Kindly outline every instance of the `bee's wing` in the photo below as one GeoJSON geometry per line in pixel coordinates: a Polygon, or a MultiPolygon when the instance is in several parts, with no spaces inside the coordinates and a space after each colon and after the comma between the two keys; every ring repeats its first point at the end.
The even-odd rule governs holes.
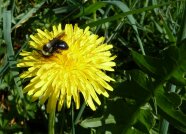
{"type": "Polygon", "coordinates": [[[62,32],[58,34],[55,38],[59,38],[58,39],[62,38],[65,34],[65,32],[62,32]]]}

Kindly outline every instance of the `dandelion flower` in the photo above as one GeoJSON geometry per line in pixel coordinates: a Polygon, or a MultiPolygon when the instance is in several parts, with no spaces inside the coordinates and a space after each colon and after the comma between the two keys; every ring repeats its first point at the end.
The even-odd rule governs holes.
{"type": "Polygon", "coordinates": [[[60,23],[58,26],[53,26],[52,31],[44,30],[37,29],[37,33],[30,36],[31,40],[28,44],[34,49],[30,52],[26,51],[22,51],[20,54],[23,58],[19,60],[17,66],[27,68],[29,69],[20,75],[21,78],[30,78],[30,82],[22,91],[30,96],[31,96],[33,101],[38,99],[42,105],[48,100],[47,105],[47,111],[48,113],[52,112],[56,110],[60,111],[65,102],[68,109],[69,108],[73,99],[77,110],[80,106],[80,94],[82,94],[87,105],[89,105],[92,110],[96,110],[96,107],[93,101],[95,101],[99,106],[101,103],[98,97],[101,94],[108,98],[109,95],[106,90],[112,91],[114,89],[107,83],[115,80],[110,77],[106,75],[105,71],[114,71],[115,61],[114,63],[115,56],[113,56],[109,50],[113,48],[113,45],[104,43],[104,37],[98,37],[98,35],[93,34],[89,31],[89,27],[86,27],[85,30],[79,28],[77,25],[73,26],[70,24],[66,24],[63,30],[60,23]],[[41,51],[46,44],[54,38],[56,38],[62,31],[65,35],[59,38],[64,41],[68,44],[68,49],[64,50],[58,50],[51,55],[47,57],[42,54],[41,51]]]}

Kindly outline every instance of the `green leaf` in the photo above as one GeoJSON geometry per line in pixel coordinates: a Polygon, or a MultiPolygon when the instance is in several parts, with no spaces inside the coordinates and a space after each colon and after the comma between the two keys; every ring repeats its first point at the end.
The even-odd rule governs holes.
{"type": "Polygon", "coordinates": [[[147,114],[150,110],[146,107],[141,107],[140,109],[140,104],[142,104],[148,100],[152,95],[151,95],[151,91],[148,85],[148,83],[146,79],[146,75],[143,72],[135,70],[128,73],[133,75],[132,76],[132,80],[130,81],[126,81],[119,84],[118,84],[113,93],[114,95],[112,99],[107,104],[108,107],[107,111],[113,115],[116,121],[116,124],[118,127],[123,124],[123,128],[120,133],[123,131],[128,133],[128,132],[132,126],[137,129],[136,130],[136,131],[140,130],[142,132],[147,132],[153,126],[154,118],[155,117],[151,114],[153,113],[147,114]],[[142,130],[136,128],[139,127],[140,123],[142,127],[143,126],[142,130]],[[138,125],[135,123],[138,122],[138,125]],[[125,101],[121,100],[124,99],[125,101]]]}
{"type": "Polygon", "coordinates": [[[107,115],[109,116],[105,118],[101,117],[94,118],[88,119],[83,120],[80,124],[82,127],[87,128],[93,128],[102,126],[103,124],[107,125],[105,124],[116,124],[116,122],[114,118],[115,117],[111,115],[107,115]],[[104,124],[103,122],[104,119],[104,124]]]}
{"type": "Polygon", "coordinates": [[[139,131],[139,130],[135,128],[131,128],[126,132],[128,133],[121,133],[124,134],[144,134],[144,133],[139,131]]]}
{"type": "Polygon", "coordinates": [[[174,95],[171,95],[171,96],[165,93],[162,86],[155,92],[156,101],[157,99],[157,104],[160,109],[160,114],[167,120],[172,124],[173,124],[178,127],[181,128],[182,131],[186,132],[186,115],[184,114],[183,113],[179,108],[178,108],[174,106],[179,106],[180,103],[177,98],[176,100],[175,98],[179,97],[174,95]],[[176,104],[174,101],[175,99],[175,101],[177,100],[176,104]],[[172,99],[173,97],[174,99],[173,101],[172,99]]]}
{"type": "Polygon", "coordinates": [[[158,58],[147,56],[142,55],[134,51],[131,51],[132,55],[134,60],[141,69],[146,72],[150,74],[155,77],[156,76],[163,77],[165,76],[167,71],[166,68],[161,67],[164,65],[162,60],[158,58]]]}
{"type": "MultiPolygon", "coordinates": [[[[147,56],[142,55],[134,51],[131,51],[132,55],[134,60],[141,69],[145,72],[149,74],[155,78],[159,80],[168,80],[177,85],[186,85],[186,80],[184,77],[186,69],[185,71],[185,69],[186,63],[184,59],[186,58],[186,55],[183,55],[181,54],[180,50],[182,51],[186,50],[185,48],[178,48],[174,46],[171,46],[163,52],[162,56],[163,56],[162,58],[158,58],[147,56]]],[[[183,53],[185,54],[185,52],[183,53]]]]}
{"type": "Polygon", "coordinates": [[[124,81],[126,82],[119,83],[117,87],[116,88],[113,93],[115,97],[116,96],[120,96],[120,97],[132,99],[131,102],[133,99],[134,103],[140,103],[144,101],[144,99],[148,98],[146,97],[148,96],[152,93],[150,93],[150,88],[146,88],[146,89],[142,87],[144,87],[147,85],[143,85],[141,86],[137,83],[133,81],[124,81]]]}
{"type": "Polygon", "coordinates": [[[139,112],[138,115],[137,121],[135,125],[134,124],[135,128],[136,128],[142,132],[146,133],[150,133],[149,132],[153,127],[155,124],[155,116],[154,116],[152,111],[148,105],[141,107],[139,112]]]}
{"type": "Polygon", "coordinates": [[[171,102],[173,107],[178,108],[181,104],[182,102],[181,97],[176,93],[174,92],[170,92],[166,94],[166,96],[169,102],[171,102]]]}
{"type": "MultiPolygon", "coordinates": [[[[131,119],[136,118],[136,116],[134,116],[137,110],[137,108],[135,104],[131,104],[126,102],[124,99],[118,99],[120,98],[112,100],[107,101],[107,108],[104,113],[104,116],[111,114],[114,118],[116,122],[117,123],[112,125],[110,124],[107,128],[107,130],[112,132],[115,133],[113,132],[121,133],[125,128],[130,129],[130,128],[135,121],[135,119],[131,121],[131,119]]],[[[105,125],[102,126],[105,127],[105,125]]],[[[103,121],[104,123],[104,120],[103,121]]]]}
{"type": "Polygon", "coordinates": [[[5,82],[1,83],[0,84],[0,90],[4,90],[8,87],[10,86],[5,82]]]}
{"type": "MultiPolygon", "coordinates": [[[[145,72],[155,77],[157,81],[153,82],[148,82],[150,83],[149,84],[144,84],[142,83],[148,83],[147,81],[145,82],[144,77],[141,78],[142,86],[138,86],[141,84],[135,84],[140,82],[141,81],[134,83],[133,81],[133,85],[129,83],[124,85],[123,84],[123,89],[125,89],[124,87],[128,88],[129,91],[130,88],[130,91],[125,92],[125,90],[123,90],[123,94],[120,95],[124,95],[125,99],[127,97],[135,98],[137,96],[131,96],[135,93],[136,94],[140,94],[138,95],[144,99],[138,100],[140,99],[136,99],[139,104],[139,106],[142,106],[150,100],[151,94],[147,94],[143,97],[140,93],[140,91],[145,91],[150,84],[151,83],[151,88],[149,88],[152,92],[156,92],[157,93],[159,89],[166,80],[169,80],[175,76],[176,76],[178,69],[180,68],[182,74],[184,74],[185,70],[183,67],[184,67],[185,63],[185,56],[186,58],[185,49],[186,51],[185,46],[180,48],[175,47],[171,47],[166,50],[162,55],[164,56],[160,58],[158,58],[147,56],[142,55],[136,52],[132,51],[132,55],[134,60],[141,69],[145,72]],[[133,89],[139,89],[139,93],[138,91],[133,89]]],[[[176,111],[176,107],[180,106],[181,100],[180,102],[180,97],[176,95],[171,93],[172,94],[166,94],[166,99],[160,95],[156,95],[155,97],[159,97],[159,102],[165,103],[160,107],[162,112],[163,113],[167,113],[162,116],[171,122],[175,122],[175,125],[178,126],[183,129],[185,127],[184,125],[185,121],[184,117],[185,115],[180,111],[176,111]],[[175,117],[178,113],[180,117],[175,117]],[[173,102],[172,98],[176,100],[173,102]],[[181,120],[178,119],[180,118],[181,120]]],[[[123,129],[123,133],[127,133],[128,130],[129,132],[130,125],[134,123],[138,118],[139,114],[136,114],[140,112],[136,110],[136,112],[132,111],[130,111],[132,120],[128,120],[127,126],[123,129]]],[[[131,77],[136,81],[138,81],[139,77],[134,78],[137,73],[133,73],[136,74],[131,77]]],[[[183,79],[183,76],[179,78],[183,79]]]]}
{"type": "Polygon", "coordinates": [[[176,85],[185,85],[186,83],[186,79],[184,77],[186,69],[185,68],[186,64],[185,59],[185,55],[184,57],[185,52],[183,52],[183,56],[181,51],[186,50],[185,48],[181,48],[181,47],[179,48],[175,46],[171,46],[163,52],[164,58],[164,63],[161,65],[163,65],[168,69],[170,70],[171,74],[170,81],[176,85]],[[171,71],[171,67],[172,65],[172,69],[171,71]]]}
{"type": "Polygon", "coordinates": [[[134,70],[130,71],[127,71],[127,74],[128,72],[131,77],[132,81],[136,82],[138,85],[150,92],[152,91],[149,89],[149,82],[147,81],[148,79],[147,80],[147,75],[143,72],[139,70],[134,70]]]}
{"type": "MultiPolygon", "coordinates": [[[[119,84],[114,91],[114,96],[125,98],[127,103],[131,105],[131,106],[128,106],[126,105],[125,111],[127,115],[127,117],[122,117],[126,119],[127,120],[128,118],[132,118],[132,117],[134,113],[138,111],[138,112],[133,118],[135,118],[134,122],[132,122],[136,124],[132,127],[134,127],[142,132],[147,133],[152,128],[155,123],[155,119],[148,105],[143,106],[138,110],[134,108],[134,109],[129,107],[134,106],[142,103],[147,100],[148,100],[149,97],[152,96],[151,91],[151,89],[147,80],[146,74],[142,72],[137,70],[133,70],[128,73],[131,75],[132,81],[126,81],[122,83],[119,84]],[[133,114],[131,114],[132,112],[133,114]]],[[[117,104],[113,104],[114,106],[117,104]]],[[[113,108],[114,110],[117,108],[113,108]]],[[[124,115],[120,115],[121,117],[124,115]]],[[[127,132],[128,133],[130,130],[127,131],[127,132]]],[[[119,113],[116,114],[119,115],[119,113]]],[[[122,106],[117,106],[120,107],[122,106]]],[[[113,114],[114,115],[117,113],[113,114]]],[[[117,120],[116,116],[115,117],[117,120]]]]}

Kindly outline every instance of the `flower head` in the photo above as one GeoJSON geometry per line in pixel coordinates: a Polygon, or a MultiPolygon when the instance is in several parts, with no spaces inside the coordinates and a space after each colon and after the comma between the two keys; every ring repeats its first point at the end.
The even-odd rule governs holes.
{"type": "Polygon", "coordinates": [[[111,44],[104,44],[104,37],[100,37],[90,32],[88,26],[85,30],[81,29],[76,25],[74,27],[70,24],[66,24],[64,31],[61,27],[61,23],[57,26],[53,26],[53,30],[50,32],[47,30],[41,31],[43,30],[37,29],[37,34],[29,36],[32,40],[28,44],[35,49],[30,52],[26,51],[23,51],[19,54],[24,57],[22,58],[17,65],[19,67],[28,67],[28,70],[24,72],[19,76],[22,78],[31,78],[30,82],[23,90],[23,92],[27,92],[28,96],[32,96],[33,101],[39,99],[42,105],[48,98],[47,109],[47,113],[57,109],[60,111],[65,101],[68,108],[70,107],[72,99],[73,99],[78,110],[80,106],[80,94],[82,94],[86,102],[92,110],[97,110],[93,101],[94,100],[99,106],[101,103],[97,95],[101,94],[108,98],[107,90],[113,91],[113,88],[107,83],[115,80],[105,74],[105,71],[114,71],[115,61],[114,63],[115,56],[112,56],[109,50],[113,47],[111,44]],[[64,41],[68,44],[68,49],[63,50],[59,49],[55,51],[49,56],[45,56],[40,52],[46,44],[55,38],[61,33],[65,34],[59,38],[64,41]]]}

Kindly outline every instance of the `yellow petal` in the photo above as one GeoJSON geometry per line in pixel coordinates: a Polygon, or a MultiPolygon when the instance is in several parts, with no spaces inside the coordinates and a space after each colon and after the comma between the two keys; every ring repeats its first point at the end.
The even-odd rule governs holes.
{"type": "Polygon", "coordinates": [[[87,101],[88,104],[93,111],[97,110],[96,109],[96,108],[93,102],[91,97],[89,97],[87,101]]]}
{"type": "Polygon", "coordinates": [[[37,29],[38,33],[40,33],[40,34],[44,36],[42,37],[46,37],[44,38],[48,39],[48,41],[52,39],[52,37],[50,35],[43,31],[39,29],[37,29]]]}

